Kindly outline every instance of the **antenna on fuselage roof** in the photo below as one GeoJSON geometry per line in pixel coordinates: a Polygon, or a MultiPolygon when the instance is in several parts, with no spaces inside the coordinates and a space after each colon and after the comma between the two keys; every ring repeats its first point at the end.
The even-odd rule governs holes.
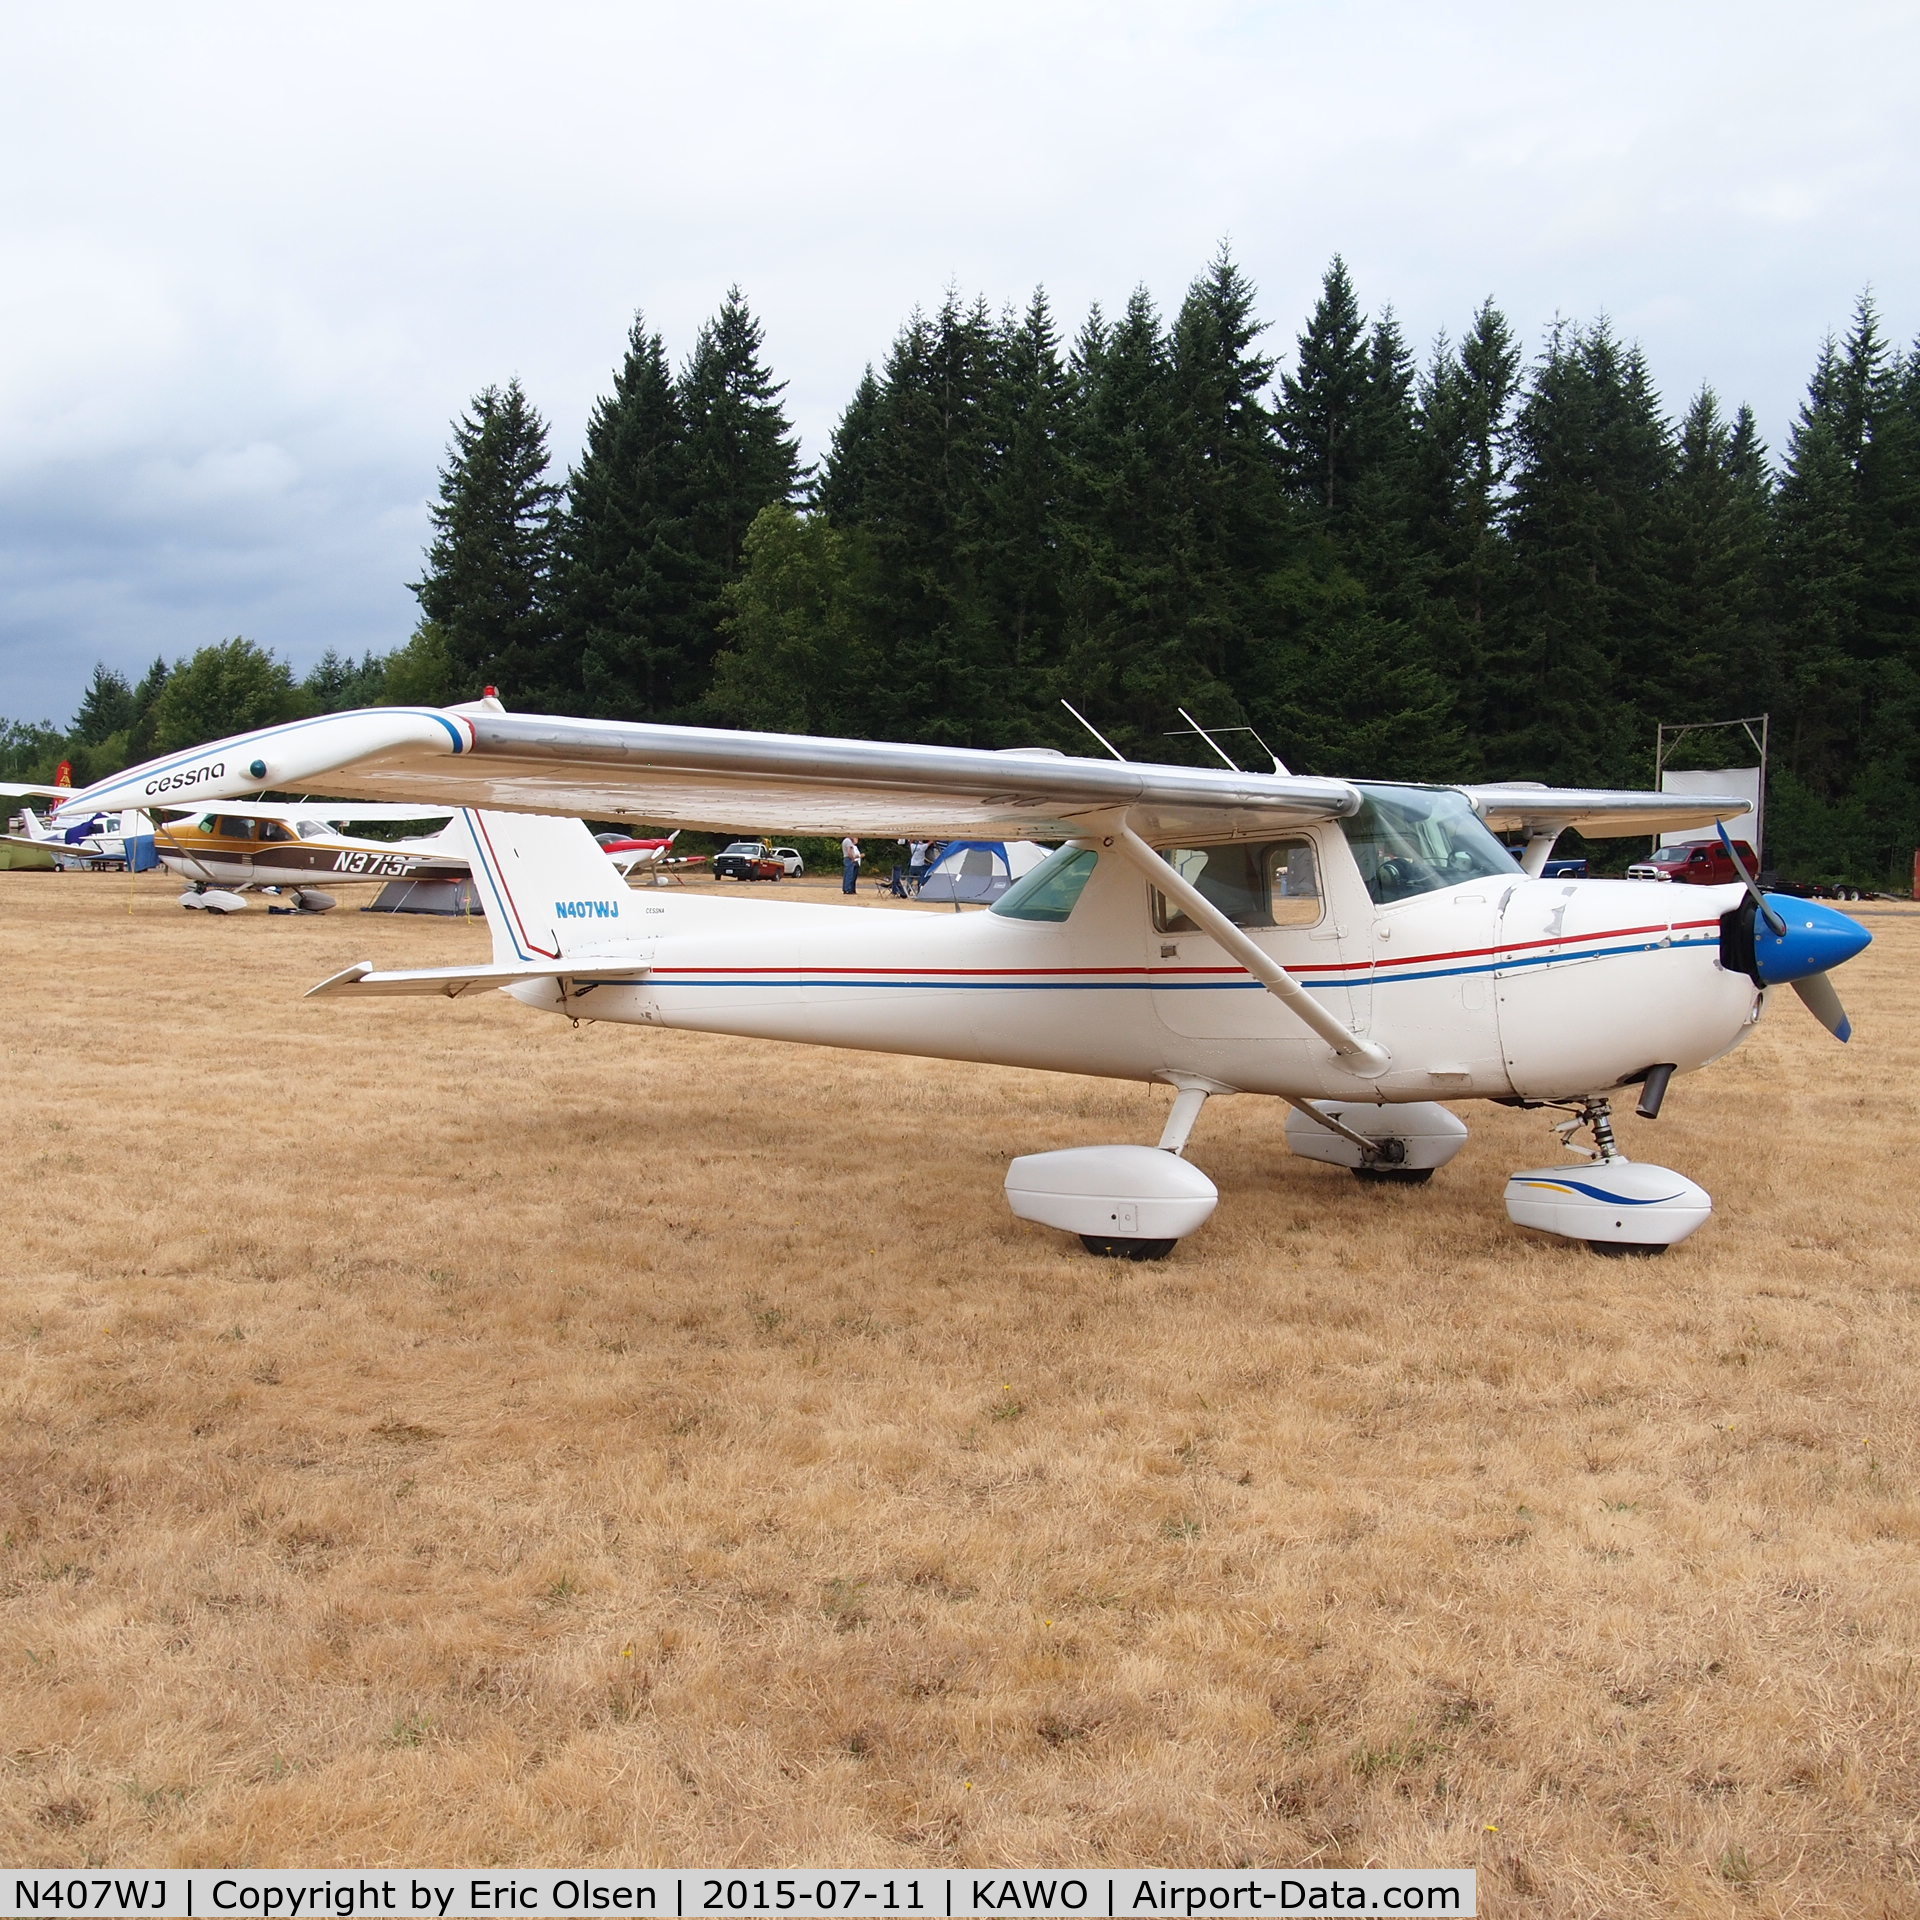
{"type": "Polygon", "coordinates": [[[1184,707],[1178,707],[1177,711],[1188,724],[1186,729],[1172,731],[1163,737],[1185,737],[1189,732],[1203,739],[1228,768],[1237,772],[1244,772],[1219,744],[1214,735],[1235,732],[1250,733],[1272,761],[1274,774],[1289,776],[1290,771],[1255,728],[1246,725],[1218,728],[1211,731],[1201,728],[1184,707]]]}
{"type": "Polygon", "coordinates": [[[1062,698],[1060,703],[1093,738],[1116,760],[1125,763],[1125,757],[1067,700],[1062,698]]]}

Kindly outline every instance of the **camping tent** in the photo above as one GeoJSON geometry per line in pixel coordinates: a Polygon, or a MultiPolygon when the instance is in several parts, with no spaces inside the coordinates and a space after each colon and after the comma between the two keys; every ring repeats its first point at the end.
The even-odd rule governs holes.
{"type": "Polygon", "coordinates": [[[986,903],[998,899],[1014,881],[1040,865],[1053,850],[1033,842],[954,841],[946,845],[924,875],[918,896],[923,900],[962,903],[986,903]]]}
{"type": "Polygon", "coordinates": [[[483,911],[471,878],[436,876],[432,877],[393,880],[383,887],[374,901],[362,910],[368,912],[424,914],[451,917],[477,916],[483,911]]]}

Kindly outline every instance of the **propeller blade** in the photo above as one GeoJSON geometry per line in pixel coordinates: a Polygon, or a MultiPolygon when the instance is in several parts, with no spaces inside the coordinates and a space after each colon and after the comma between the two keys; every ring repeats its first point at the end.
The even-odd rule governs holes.
{"type": "Polygon", "coordinates": [[[1811,1013],[1840,1041],[1847,1042],[1851,1036],[1851,1024],[1838,994],[1827,973],[1822,972],[1793,980],[1789,984],[1811,1013]]]}
{"type": "Polygon", "coordinates": [[[1778,913],[1771,905],[1736,850],[1723,822],[1716,822],[1716,832],[1734,867],[1760,915],[1776,937],[1783,936],[1786,931],[1785,925],[1778,913]]]}

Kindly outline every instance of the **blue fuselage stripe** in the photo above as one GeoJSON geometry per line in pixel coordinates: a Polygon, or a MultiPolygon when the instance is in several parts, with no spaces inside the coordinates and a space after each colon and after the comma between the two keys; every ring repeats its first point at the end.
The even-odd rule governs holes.
{"type": "MultiPolygon", "coordinates": [[[[906,979],[863,976],[855,969],[847,969],[845,977],[754,975],[742,978],[706,977],[674,978],[679,969],[665,967],[649,976],[646,985],[685,988],[855,988],[866,990],[1028,992],[1047,991],[1092,992],[1114,991],[1176,993],[1266,992],[1264,985],[1247,977],[1218,981],[1177,981],[1152,978],[1124,980],[989,980],[958,978],[906,979]]],[[[1362,970],[1332,978],[1294,977],[1308,990],[1395,984],[1572,964],[1593,959],[1718,945],[1716,936],[1702,939],[1654,940],[1607,948],[1392,974],[1362,970]]]]}

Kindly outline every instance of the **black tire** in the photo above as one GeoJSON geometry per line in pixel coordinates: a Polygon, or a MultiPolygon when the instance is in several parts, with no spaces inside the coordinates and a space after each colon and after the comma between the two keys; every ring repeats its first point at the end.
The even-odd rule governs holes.
{"type": "Polygon", "coordinates": [[[1097,1257],[1122,1259],[1137,1262],[1157,1261],[1170,1255],[1177,1243],[1174,1239],[1111,1238],[1088,1235],[1080,1235],[1085,1250],[1097,1257]]]}
{"type": "Polygon", "coordinates": [[[1603,1257],[1616,1258],[1648,1258],[1663,1255],[1669,1249],[1662,1244],[1625,1243],[1591,1240],[1586,1243],[1592,1252],[1603,1257]]]}
{"type": "Polygon", "coordinates": [[[1351,1170],[1363,1182],[1384,1184],[1417,1185],[1430,1180],[1435,1169],[1429,1168],[1382,1167],[1357,1166],[1351,1170]]]}

